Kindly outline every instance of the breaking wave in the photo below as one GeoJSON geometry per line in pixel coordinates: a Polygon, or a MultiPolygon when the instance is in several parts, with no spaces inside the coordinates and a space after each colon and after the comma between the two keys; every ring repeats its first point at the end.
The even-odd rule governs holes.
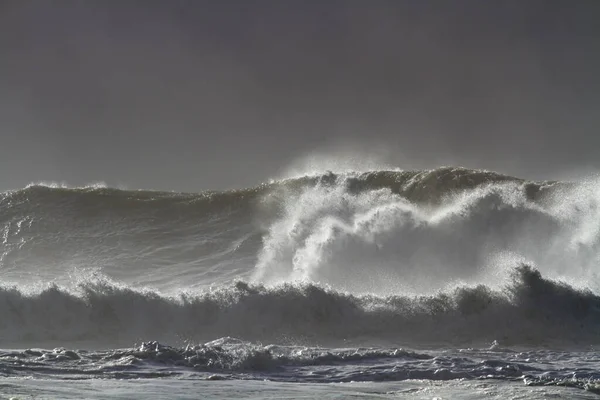
{"type": "Polygon", "coordinates": [[[184,193],[121,190],[99,185],[77,188],[54,185],[34,185],[0,195],[0,335],[5,343],[81,342],[129,345],[136,341],[158,340],[163,343],[202,342],[225,336],[276,343],[348,343],[437,344],[499,341],[514,344],[563,343],[573,345],[597,343],[599,330],[600,187],[594,179],[582,182],[532,182],[492,172],[452,167],[425,171],[384,171],[327,173],[265,183],[253,188],[221,192],[184,193]]]}
{"type": "Polygon", "coordinates": [[[250,341],[265,341],[271,343],[307,343],[329,345],[389,344],[402,345],[464,345],[472,343],[490,343],[494,340],[511,345],[540,345],[549,344],[576,345],[597,344],[600,332],[600,297],[589,291],[576,290],[567,284],[544,279],[536,269],[523,265],[513,270],[510,280],[503,290],[492,290],[485,286],[459,287],[452,291],[429,296],[392,296],[354,295],[311,284],[289,285],[270,287],[239,282],[231,286],[197,294],[182,294],[177,297],[162,296],[154,292],[133,290],[103,282],[80,284],[77,294],[53,287],[36,294],[25,294],[16,289],[1,289],[0,294],[0,334],[4,343],[60,343],[87,342],[121,344],[152,340],[171,343],[184,342],[200,343],[218,337],[231,336],[250,341]]]}

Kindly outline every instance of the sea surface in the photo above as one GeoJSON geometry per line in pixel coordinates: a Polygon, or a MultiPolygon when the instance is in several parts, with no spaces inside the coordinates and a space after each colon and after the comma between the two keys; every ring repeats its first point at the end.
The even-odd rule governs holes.
{"type": "Polygon", "coordinates": [[[117,189],[99,185],[75,188],[52,184],[37,184],[0,194],[0,399],[198,399],[296,399],[397,398],[424,399],[600,399],[600,180],[533,182],[488,171],[445,167],[419,171],[381,170],[336,173],[329,171],[268,182],[256,187],[236,190],[183,193],[117,189]]]}

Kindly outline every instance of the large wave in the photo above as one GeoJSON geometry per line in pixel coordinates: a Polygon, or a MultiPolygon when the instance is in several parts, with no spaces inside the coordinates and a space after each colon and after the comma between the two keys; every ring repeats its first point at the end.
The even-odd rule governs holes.
{"type": "Polygon", "coordinates": [[[600,245],[599,187],[595,180],[573,183],[528,181],[491,172],[454,168],[442,168],[426,171],[333,172],[265,183],[253,188],[222,192],[183,193],[119,190],[97,185],[82,188],[36,185],[0,195],[0,272],[4,285],[0,292],[0,333],[6,342],[71,340],[128,344],[139,340],[182,341],[231,336],[257,341],[333,343],[347,342],[439,343],[501,340],[513,343],[542,343],[555,340],[573,344],[597,342],[600,245]],[[89,273],[107,278],[89,279],[89,273]]]}
{"type": "Polygon", "coordinates": [[[298,343],[329,345],[389,344],[402,345],[462,345],[497,341],[510,345],[538,345],[549,344],[574,345],[597,344],[600,331],[600,297],[589,291],[579,291],[565,284],[544,279],[537,270],[524,265],[514,269],[510,280],[502,290],[492,290],[486,286],[460,287],[450,291],[428,296],[388,296],[354,295],[311,284],[285,284],[273,287],[237,282],[231,286],[200,293],[166,297],[150,291],[139,291],[101,281],[81,283],[75,293],[53,287],[29,295],[17,289],[4,288],[0,292],[0,334],[4,343],[57,343],[89,342],[116,345],[127,345],[145,340],[158,340],[169,343],[202,342],[218,337],[231,336],[250,341],[264,341],[270,343],[298,343]]]}

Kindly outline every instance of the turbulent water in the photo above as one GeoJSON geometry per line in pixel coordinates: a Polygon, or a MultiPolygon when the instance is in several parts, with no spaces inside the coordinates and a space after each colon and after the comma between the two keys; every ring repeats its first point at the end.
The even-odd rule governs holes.
{"type": "Polygon", "coordinates": [[[414,395],[436,382],[461,382],[465,393],[492,395],[485,381],[528,389],[530,397],[546,395],[558,387],[566,398],[600,393],[600,359],[595,351],[600,343],[600,181],[593,179],[577,182],[532,182],[491,172],[454,168],[423,171],[382,171],[327,173],[270,182],[254,188],[222,192],[182,193],[114,189],[98,185],[80,188],[38,184],[0,194],[0,349],[0,393],[67,396],[31,382],[59,381],[104,382],[113,378],[177,379],[181,382],[246,381],[312,385],[316,398],[325,396],[313,385],[349,382],[389,382],[382,393],[363,388],[352,394],[360,397],[414,395]]]}

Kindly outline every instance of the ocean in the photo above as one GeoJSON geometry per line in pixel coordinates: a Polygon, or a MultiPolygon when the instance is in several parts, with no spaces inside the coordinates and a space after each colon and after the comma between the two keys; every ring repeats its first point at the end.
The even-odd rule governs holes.
{"type": "Polygon", "coordinates": [[[318,173],[271,181],[249,189],[187,193],[121,189],[98,185],[70,187],[53,184],[34,184],[0,194],[0,398],[29,399],[264,399],[404,398],[417,399],[599,399],[600,377],[600,180],[534,182],[487,171],[445,167],[418,171],[384,170],[318,173]]]}

